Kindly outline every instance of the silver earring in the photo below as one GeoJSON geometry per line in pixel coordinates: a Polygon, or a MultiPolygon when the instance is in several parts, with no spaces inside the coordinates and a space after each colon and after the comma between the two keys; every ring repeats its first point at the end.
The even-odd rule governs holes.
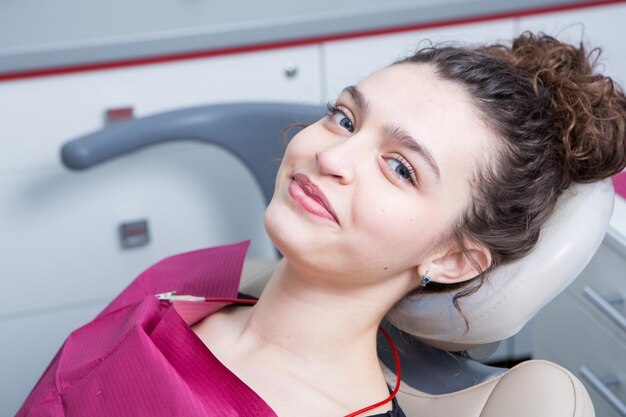
{"type": "Polygon", "coordinates": [[[423,287],[424,287],[429,283],[431,279],[428,275],[428,272],[426,272],[426,273],[422,279],[421,282],[420,286],[423,287]]]}

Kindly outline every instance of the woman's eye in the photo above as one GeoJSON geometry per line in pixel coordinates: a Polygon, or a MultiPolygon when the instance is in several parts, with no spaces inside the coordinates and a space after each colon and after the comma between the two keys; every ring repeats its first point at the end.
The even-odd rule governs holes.
{"type": "Polygon", "coordinates": [[[343,112],[339,111],[333,116],[333,120],[339,125],[347,130],[352,133],[354,129],[353,123],[352,122],[343,112]]]}
{"type": "Polygon", "coordinates": [[[351,133],[354,131],[354,125],[350,118],[346,115],[344,111],[335,106],[329,105],[328,108],[328,118],[335,123],[345,129],[351,133]]]}
{"type": "Polygon", "coordinates": [[[386,161],[393,174],[397,176],[402,180],[412,184],[416,184],[417,182],[415,178],[416,177],[414,169],[407,163],[397,158],[388,158],[386,161]]]}

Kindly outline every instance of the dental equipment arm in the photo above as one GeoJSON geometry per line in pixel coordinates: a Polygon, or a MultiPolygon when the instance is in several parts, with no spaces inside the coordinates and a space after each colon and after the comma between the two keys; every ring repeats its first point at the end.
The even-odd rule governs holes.
{"type": "Polygon", "coordinates": [[[82,170],[125,154],[153,145],[181,140],[194,140],[220,146],[235,154],[251,171],[261,187],[267,204],[271,201],[278,164],[271,164],[272,158],[280,158],[285,150],[280,137],[287,127],[296,124],[310,124],[321,118],[325,112],[324,106],[286,103],[222,103],[166,112],[114,124],[66,143],[61,150],[62,163],[72,170],[82,170]]]}

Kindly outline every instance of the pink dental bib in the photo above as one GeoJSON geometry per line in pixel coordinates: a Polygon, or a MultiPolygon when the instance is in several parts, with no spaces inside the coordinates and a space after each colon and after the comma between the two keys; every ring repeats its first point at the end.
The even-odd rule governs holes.
{"type": "Polygon", "coordinates": [[[212,248],[167,258],[144,272],[132,283],[94,320],[71,334],[21,408],[17,416],[163,417],[220,416],[245,417],[260,416],[277,417],[270,407],[252,390],[220,363],[191,329],[191,325],[223,307],[226,303],[170,302],[157,300],[155,294],[171,291],[208,297],[236,298],[244,258],[249,242],[212,248]]]}

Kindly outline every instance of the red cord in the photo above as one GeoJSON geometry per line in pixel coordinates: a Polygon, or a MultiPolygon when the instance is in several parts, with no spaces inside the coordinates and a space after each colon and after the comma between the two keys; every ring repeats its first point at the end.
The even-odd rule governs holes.
{"type": "MultiPolygon", "coordinates": [[[[401,371],[399,355],[396,347],[388,332],[379,326],[379,330],[384,336],[390,345],[394,356],[396,371],[396,385],[393,391],[386,399],[346,415],[345,417],[355,417],[361,414],[381,406],[393,400],[399,390],[401,381],[401,371]]],[[[253,305],[257,303],[257,300],[253,299],[225,298],[205,298],[205,302],[223,302],[243,304],[253,305]]]]}
{"type": "Polygon", "coordinates": [[[392,400],[396,395],[399,390],[401,381],[401,371],[399,355],[396,347],[388,332],[381,327],[379,327],[379,331],[383,334],[389,343],[391,347],[393,352],[396,370],[396,385],[392,393],[386,399],[356,411],[345,416],[346,417],[354,417],[383,405],[388,402],[392,400]]]}
{"type": "Polygon", "coordinates": [[[257,303],[257,299],[251,299],[229,298],[215,298],[205,297],[205,302],[216,302],[233,303],[244,304],[253,305],[257,303]]]}

